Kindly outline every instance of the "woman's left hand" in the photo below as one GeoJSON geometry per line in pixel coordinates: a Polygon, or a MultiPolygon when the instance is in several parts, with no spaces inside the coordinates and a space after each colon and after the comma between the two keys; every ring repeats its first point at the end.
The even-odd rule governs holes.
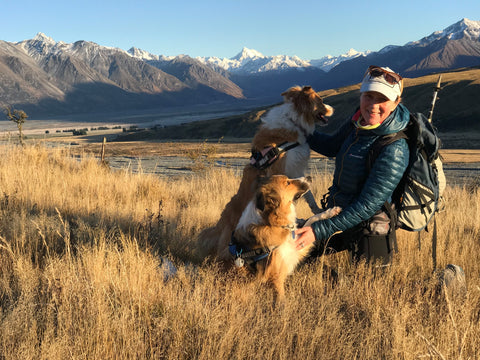
{"type": "Polygon", "coordinates": [[[305,247],[315,242],[315,236],[313,232],[313,229],[309,226],[305,227],[303,227],[296,230],[295,233],[296,237],[295,241],[296,249],[297,251],[301,250],[305,247]]]}

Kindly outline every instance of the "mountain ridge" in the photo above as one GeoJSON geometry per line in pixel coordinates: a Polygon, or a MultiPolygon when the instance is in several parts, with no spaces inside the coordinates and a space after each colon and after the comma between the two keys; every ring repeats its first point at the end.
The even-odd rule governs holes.
{"type": "Polygon", "coordinates": [[[378,51],[358,52],[352,49],[347,54],[307,61],[295,56],[265,56],[260,52],[246,47],[231,59],[203,60],[185,55],[173,56],[155,55],[134,47],[127,51],[82,40],[71,43],[56,41],[41,32],[32,39],[13,43],[0,41],[0,106],[10,105],[24,109],[31,117],[112,111],[134,111],[139,110],[206,105],[238,106],[238,104],[270,104],[280,100],[280,94],[289,87],[295,85],[311,85],[318,91],[358,83],[369,64],[388,65],[405,77],[413,78],[435,72],[480,65],[480,22],[465,18],[441,31],[437,31],[419,40],[410,42],[402,46],[388,45],[378,51]],[[317,66],[311,66],[316,61],[317,66]]]}
{"type": "MultiPolygon", "coordinates": [[[[442,75],[441,89],[433,114],[433,123],[441,134],[446,135],[444,145],[450,148],[480,148],[480,104],[477,99],[480,92],[480,66],[475,67],[458,69],[447,72],[431,74],[413,79],[405,79],[405,88],[402,101],[412,113],[420,112],[427,116],[431,107],[433,90],[437,83],[439,76],[442,75]],[[462,142],[462,138],[454,134],[468,132],[470,140],[462,142]],[[466,101],[472,105],[468,107],[461,106],[466,101]]],[[[234,139],[238,138],[251,139],[261,123],[261,117],[274,105],[260,107],[248,112],[238,115],[199,121],[183,124],[145,130],[138,132],[119,135],[116,141],[124,141],[193,139],[197,140],[206,139],[234,139]]],[[[335,112],[321,131],[329,133],[333,132],[345,122],[349,120],[359,105],[359,95],[360,83],[352,85],[318,92],[325,102],[334,107],[335,112]]]]}

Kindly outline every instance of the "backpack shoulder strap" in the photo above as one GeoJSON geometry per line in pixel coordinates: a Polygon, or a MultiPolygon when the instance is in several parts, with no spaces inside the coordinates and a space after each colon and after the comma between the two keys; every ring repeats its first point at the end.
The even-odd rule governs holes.
{"type": "Polygon", "coordinates": [[[381,136],[377,138],[370,148],[367,157],[367,167],[369,171],[371,170],[375,161],[383,148],[388,145],[391,144],[400,139],[408,139],[408,137],[404,130],[391,134],[381,136]]]}

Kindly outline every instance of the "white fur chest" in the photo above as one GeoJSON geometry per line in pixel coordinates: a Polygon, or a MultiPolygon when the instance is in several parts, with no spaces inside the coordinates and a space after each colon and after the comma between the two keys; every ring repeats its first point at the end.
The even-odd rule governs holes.
{"type": "Polygon", "coordinates": [[[289,130],[298,134],[297,142],[301,145],[289,150],[286,154],[286,161],[285,174],[289,177],[294,178],[303,176],[308,164],[310,157],[310,149],[306,141],[306,137],[314,132],[314,125],[308,124],[294,109],[293,105],[289,103],[286,103],[282,105],[271,109],[263,119],[262,117],[263,126],[267,128],[274,129],[279,128],[289,130]]]}
{"type": "Polygon", "coordinates": [[[253,200],[249,202],[247,206],[244,210],[242,214],[236,227],[236,229],[246,230],[250,224],[260,224],[261,220],[262,220],[259,212],[256,208],[253,200]]]}
{"type": "MultiPolygon", "coordinates": [[[[295,269],[298,263],[302,257],[296,249],[295,246],[296,215],[295,206],[291,203],[290,212],[288,215],[288,220],[292,227],[285,238],[283,243],[274,250],[282,260],[287,268],[287,274],[291,274],[295,269]]],[[[256,209],[254,201],[252,199],[243,212],[236,228],[246,231],[249,225],[254,224],[261,224],[262,219],[258,209],[256,209]]]]}
{"type": "Polygon", "coordinates": [[[279,246],[276,250],[282,259],[284,263],[287,268],[287,274],[289,275],[293,272],[300,261],[302,257],[298,251],[296,250],[295,245],[294,239],[291,235],[283,244],[279,246]]]}
{"type": "Polygon", "coordinates": [[[304,173],[308,165],[308,162],[310,158],[310,149],[308,144],[304,143],[294,148],[289,150],[286,154],[285,174],[291,178],[296,178],[301,177],[305,175],[304,173]]]}
{"type": "Polygon", "coordinates": [[[293,105],[289,103],[285,103],[277,107],[273,108],[262,118],[263,126],[272,129],[277,128],[294,131],[299,135],[297,141],[301,144],[306,143],[306,136],[312,134],[315,128],[315,126],[306,122],[303,117],[296,112],[293,105]]]}

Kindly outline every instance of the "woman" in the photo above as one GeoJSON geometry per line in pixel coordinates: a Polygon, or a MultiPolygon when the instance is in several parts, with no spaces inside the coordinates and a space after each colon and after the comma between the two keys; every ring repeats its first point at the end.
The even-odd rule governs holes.
{"type": "Polygon", "coordinates": [[[336,157],[333,183],[328,192],[324,207],[340,206],[343,210],[340,214],[330,219],[317,221],[310,226],[297,229],[296,247],[299,249],[315,241],[315,247],[311,256],[318,256],[331,251],[349,250],[354,260],[364,258],[368,261],[380,260],[385,265],[390,263],[396,244],[394,211],[390,211],[388,204],[394,190],[401,179],[409,161],[409,149],[405,139],[400,139],[384,147],[370,168],[367,164],[367,156],[372,145],[379,136],[395,133],[405,128],[409,122],[410,114],[407,108],[400,103],[403,86],[402,77],[387,67],[369,66],[361,85],[360,107],[351,120],[332,135],[315,132],[308,140],[311,149],[328,157],[336,157]]]}

